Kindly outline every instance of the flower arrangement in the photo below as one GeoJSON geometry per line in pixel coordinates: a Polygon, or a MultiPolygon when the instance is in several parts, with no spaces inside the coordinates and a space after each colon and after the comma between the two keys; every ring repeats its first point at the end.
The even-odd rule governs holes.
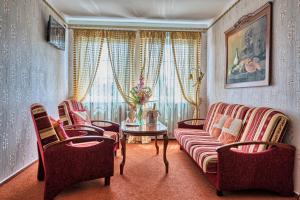
{"type": "Polygon", "coordinates": [[[144,84],[144,80],[143,76],[140,76],[139,82],[137,86],[133,87],[130,91],[130,97],[129,95],[130,103],[132,103],[134,106],[139,105],[143,105],[148,102],[150,97],[151,97],[152,93],[151,89],[149,87],[145,87],[144,84]]]}
{"type": "Polygon", "coordinates": [[[148,102],[152,94],[151,88],[147,87],[145,87],[144,82],[144,77],[142,76],[140,76],[139,82],[137,86],[133,87],[130,91],[129,101],[131,105],[133,110],[137,110],[137,116],[138,124],[142,125],[143,124],[142,120],[143,114],[143,105],[148,102]]]}

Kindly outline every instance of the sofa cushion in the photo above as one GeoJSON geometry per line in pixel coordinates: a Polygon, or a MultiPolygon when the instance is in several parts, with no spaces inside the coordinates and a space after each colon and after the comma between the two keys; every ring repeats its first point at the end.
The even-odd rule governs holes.
{"type": "Polygon", "coordinates": [[[238,139],[240,132],[240,131],[242,127],[242,121],[241,119],[237,119],[235,118],[229,117],[225,122],[223,127],[222,130],[220,137],[218,139],[221,143],[226,144],[232,143],[236,141],[238,139]]]}
{"type": "MultiPolygon", "coordinates": [[[[262,141],[279,142],[282,140],[284,132],[288,119],[284,114],[271,108],[260,107],[258,108],[254,108],[250,109],[245,117],[244,122],[244,127],[241,135],[239,140],[240,142],[251,141],[262,141]]],[[[266,145],[244,145],[238,147],[238,149],[250,153],[254,152],[258,152],[266,149],[266,145]]]]}
{"type": "Polygon", "coordinates": [[[215,138],[214,138],[210,136],[186,136],[182,139],[183,143],[182,145],[185,150],[189,152],[189,150],[193,147],[191,146],[197,145],[214,146],[219,146],[223,144],[215,138]]]}
{"type": "Polygon", "coordinates": [[[208,146],[204,145],[199,144],[201,145],[195,145],[191,147],[189,153],[192,157],[195,162],[200,166],[204,173],[216,173],[217,171],[217,165],[218,157],[216,149],[222,145],[212,145],[208,146]]]}
{"type": "Polygon", "coordinates": [[[179,128],[174,130],[174,135],[178,142],[182,145],[184,142],[183,140],[185,137],[197,135],[204,135],[209,136],[208,132],[207,132],[203,130],[197,129],[191,129],[179,128]]]}
{"type": "Polygon", "coordinates": [[[227,120],[228,116],[226,115],[225,115],[218,113],[215,117],[214,122],[210,133],[209,131],[209,133],[212,137],[217,138],[219,137],[222,131],[222,129],[226,120],[227,120]]]}

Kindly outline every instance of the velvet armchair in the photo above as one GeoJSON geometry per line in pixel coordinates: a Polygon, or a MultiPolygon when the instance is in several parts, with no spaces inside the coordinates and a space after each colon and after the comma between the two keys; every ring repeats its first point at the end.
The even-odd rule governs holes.
{"type": "Polygon", "coordinates": [[[33,104],[31,107],[31,113],[36,133],[39,159],[38,168],[38,173],[37,177],[39,181],[45,181],[44,192],[44,200],[52,200],[56,195],[67,187],[78,182],[101,178],[105,178],[105,185],[110,185],[110,177],[113,176],[114,170],[114,154],[113,156],[114,143],[113,139],[96,135],[99,134],[99,129],[96,131],[90,128],[86,136],[73,137],[77,130],[66,131],[61,127],[58,132],[67,137],[62,140],[56,129],[50,119],[46,111],[42,105],[38,104],[33,104]]]}

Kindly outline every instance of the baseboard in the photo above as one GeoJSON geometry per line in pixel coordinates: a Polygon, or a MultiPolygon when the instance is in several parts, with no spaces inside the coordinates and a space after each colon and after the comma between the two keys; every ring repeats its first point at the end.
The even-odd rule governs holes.
{"type": "Polygon", "coordinates": [[[36,160],[38,159],[34,160],[28,164],[26,165],[25,166],[14,173],[0,182],[0,186],[6,183],[19,174],[29,167],[31,166],[39,160],[36,160]]]}

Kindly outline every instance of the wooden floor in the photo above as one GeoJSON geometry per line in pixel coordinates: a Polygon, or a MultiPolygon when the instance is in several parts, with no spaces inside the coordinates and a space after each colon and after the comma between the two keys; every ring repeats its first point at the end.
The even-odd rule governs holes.
{"type": "MultiPolygon", "coordinates": [[[[160,142],[160,154],[156,156],[156,150],[153,143],[144,145],[138,144],[131,144],[127,145],[127,158],[123,177],[119,173],[119,165],[122,159],[119,150],[115,163],[115,174],[111,180],[111,186],[104,187],[104,179],[90,181],[77,184],[65,190],[56,197],[57,200],[63,199],[106,200],[172,200],[216,200],[220,199],[229,200],[285,200],[296,199],[291,197],[287,198],[278,196],[275,194],[263,191],[248,191],[227,193],[222,197],[215,196],[215,190],[208,182],[194,163],[184,152],[179,150],[179,146],[174,140],[169,143],[167,155],[170,165],[169,174],[165,175],[165,168],[162,157],[162,142],[160,142]]],[[[43,199],[43,182],[38,182],[36,178],[37,164],[34,164],[17,176],[5,184],[0,189],[0,200],[36,200],[43,199]]]]}

